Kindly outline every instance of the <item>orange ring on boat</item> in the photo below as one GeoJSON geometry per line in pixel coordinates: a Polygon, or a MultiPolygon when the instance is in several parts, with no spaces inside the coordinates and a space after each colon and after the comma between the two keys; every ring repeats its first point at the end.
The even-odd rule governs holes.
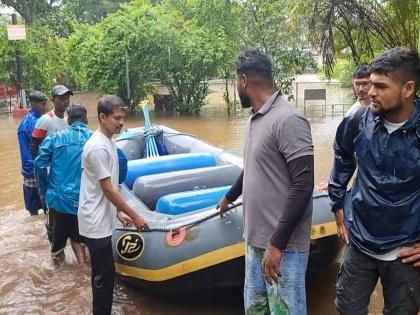
{"type": "Polygon", "coordinates": [[[184,240],[186,235],[186,230],[185,228],[181,228],[176,232],[175,233],[171,231],[166,234],[166,241],[169,246],[176,247],[180,245],[184,240]]]}

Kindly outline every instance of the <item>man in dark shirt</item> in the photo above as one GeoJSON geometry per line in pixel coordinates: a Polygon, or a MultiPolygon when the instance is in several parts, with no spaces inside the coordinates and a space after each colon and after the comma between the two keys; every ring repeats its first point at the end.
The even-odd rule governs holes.
{"type": "Polygon", "coordinates": [[[305,276],[309,250],[312,209],[313,173],[313,147],[309,123],[295,108],[282,99],[280,92],[275,90],[273,81],[271,61],[267,55],[259,50],[255,49],[246,51],[240,55],[236,63],[237,69],[237,87],[242,107],[247,108],[252,107],[251,116],[246,129],[244,156],[244,171],[228,194],[219,204],[221,215],[226,209],[228,203],[233,201],[243,192],[243,203],[245,223],[246,253],[246,269],[244,295],[245,309],[246,314],[306,314],[305,276]]]}

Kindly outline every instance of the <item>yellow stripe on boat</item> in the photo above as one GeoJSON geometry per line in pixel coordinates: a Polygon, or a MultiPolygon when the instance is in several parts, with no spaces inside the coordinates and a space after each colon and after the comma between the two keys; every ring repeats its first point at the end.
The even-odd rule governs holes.
{"type": "Polygon", "coordinates": [[[241,242],[234,245],[218,249],[207,253],[184,261],[161,269],[152,270],[123,265],[118,263],[115,264],[117,272],[123,275],[137,278],[149,281],[155,281],[155,282],[168,280],[177,277],[196,271],[236,258],[244,256],[245,242],[241,242]]]}
{"type": "Polygon", "coordinates": [[[337,234],[337,229],[335,220],[330,222],[314,225],[311,228],[311,239],[314,240],[330,236],[337,234]]]}
{"type": "MultiPolygon", "coordinates": [[[[141,279],[143,280],[156,282],[168,280],[174,278],[218,264],[226,261],[244,256],[245,250],[245,242],[240,242],[240,243],[215,250],[204,254],[181,262],[161,269],[146,269],[115,263],[117,272],[123,275],[141,279]]],[[[311,239],[314,240],[337,234],[336,223],[333,221],[323,224],[313,225],[311,231],[311,239]]]]}

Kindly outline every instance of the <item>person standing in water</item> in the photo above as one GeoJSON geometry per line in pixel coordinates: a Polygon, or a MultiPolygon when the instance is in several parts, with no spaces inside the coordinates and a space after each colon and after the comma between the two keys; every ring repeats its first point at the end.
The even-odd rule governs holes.
{"type": "Polygon", "coordinates": [[[91,274],[91,281],[93,297],[93,315],[100,315],[111,314],[113,295],[115,268],[114,264],[111,238],[116,218],[122,222],[124,226],[131,224],[140,229],[149,228],[143,217],[127,204],[118,190],[119,166],[117,148],[111,137],[121,132],[126,114],[125,106],[121,98],[111,95],[104,95],[99,100],[97,110],[99,122],[99,127],[86,143],[83,150],[82,161],[82,174],[78,218],[80,235],[84,236],[90,253],[92,269],[91,274]]]}

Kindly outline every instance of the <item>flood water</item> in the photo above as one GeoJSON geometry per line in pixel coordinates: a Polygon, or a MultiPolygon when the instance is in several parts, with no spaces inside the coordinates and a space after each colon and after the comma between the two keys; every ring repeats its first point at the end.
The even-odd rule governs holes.
{"type": "MultiPolygon", "coordinates": [[[[90,314],[91,303],[90,274],[88,267],[80,268],[70,249],[66,248],[66,261],[61,267],[56,267],[52,264],[44,224],[44,214],[32,218],[24,208],[22,196],[22,178],[20,172],[20,159],[16,131],[20,119],[14,119],[3,113],[0,117],[0,255],[0,314],[90,314]]],[[[169,314],[180,315],[243,314],[241,292],[235,292],[228,296],[190,298],[176,296],[171,300],[146,294],[117,279],[115,288],[113,314],[125,314],[160,315],[169,314]]],[[[244,131],[248,113],[240,111],[235,117],[228,119],[222,108],[208,110],[199,117],[152,116],[152,123],[165,125],[182,132],[191,133],[211,143],[231,151],[242,152],[244,131]]],[[[310,118],[315,148],[315,176],[317,181],[327,179],[332,161],[332,143],[335,130],[342,117],[323,118],[315,112],[310,118]]],[[[333,304],[335,292],[335,279],[338,268],[338,262],[328,270],[320,274],[308,277],[308,314],[321,315],[337,314],[333,304]]],[[[88,107],[90,128],[94,130],[97,126],[96,112],[98,93],[77,94],[72,98],[72,102],[81,102],[88,107]]],[[[370,314],[382,314],[381,290],[377,288],[371,297],[370,314]]],[[[143,118],[140,116],[127,118],[126,127],[143,126],[143,118]]]]}

